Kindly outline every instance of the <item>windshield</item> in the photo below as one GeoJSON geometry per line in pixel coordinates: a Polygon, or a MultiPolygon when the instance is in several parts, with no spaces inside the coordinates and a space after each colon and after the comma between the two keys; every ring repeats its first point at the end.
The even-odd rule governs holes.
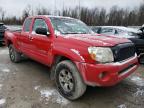
{"type": "Polygon", "coordinates": [[[55,32],[60,32],[62,34],[91,34],[92,32],[87,26],[87,25],[80,21],[76,19],[66,18],[50,18],[53,26],[55,30],[55,32]]]}

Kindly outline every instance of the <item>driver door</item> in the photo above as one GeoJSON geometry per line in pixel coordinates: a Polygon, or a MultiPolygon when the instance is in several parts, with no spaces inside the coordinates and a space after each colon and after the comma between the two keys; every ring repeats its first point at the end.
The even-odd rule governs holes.
{"type": "Polygon", "coordinates": [[[50,33],[48,36],[40,34],[36,34],[36,32],[35,32],[37,28],[46,28],[49,33],[49,29],[47,24],[44,19],[40,18],[36,18],[34,21],[33,28],[30,36],[30,40],[32,45],[33,55],[34,59],[44,64],[50,65],[52,57],[51,56],[52,51],[51,50],[52,38],[51,40],[52,36],[50,33]]]}

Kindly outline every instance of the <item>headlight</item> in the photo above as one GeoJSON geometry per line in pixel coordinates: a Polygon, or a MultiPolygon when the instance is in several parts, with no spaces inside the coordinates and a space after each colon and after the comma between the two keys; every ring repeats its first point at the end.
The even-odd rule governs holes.
{"type": "Polygon", "coordinates": [[[98,61],[96,62],[104,63],[113,62],[114,60],[113,53],[111,49],[110,48],[102,47],[90,47],[89,46],[88,51],[92,59],[98,61]]]}

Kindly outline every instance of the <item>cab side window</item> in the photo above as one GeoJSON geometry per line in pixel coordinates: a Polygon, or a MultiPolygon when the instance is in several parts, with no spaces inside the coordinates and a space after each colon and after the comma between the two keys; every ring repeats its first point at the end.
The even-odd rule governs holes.
{"type": "Polygon", "coordinates": [[[102,29],[101,33],[104,33],[113,32],[113,29],[105,28],[103,29],[102,29]]]}
{"type": "Polygon", "coordinates": [[[114,33],[114,29],[110,28],[104,28],[101,30],[101,34],[106,34],[113,35],[114,33]]]}
{"type": "Polygon", "coordinates": [[[32,20],[32,18],[29,18],[28,20],[27,18],[24,24],[24,32],[29,32],[30,31],[30,27],[32,20]]]}
{"type": "Polygon", "coordinates": [[[127,33],[125,31],[118,29],[117,30],[117,34],[122,34],[127,33]]]}
{"type": "Polygon", "coordinates": [[[48,27],[46,23],[43,19],[35,19],[33,29],[33,31],[36,31],[37,28],[46,28],[48,32],[48,27]]]}

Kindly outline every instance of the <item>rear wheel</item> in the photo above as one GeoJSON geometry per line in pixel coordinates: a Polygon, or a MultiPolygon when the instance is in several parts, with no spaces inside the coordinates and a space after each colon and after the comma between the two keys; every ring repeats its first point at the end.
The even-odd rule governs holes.
{"type": "Polygon", "coordinates": [[[20,62],[21,58],[21,53],[17,52],[13,45],[11,45],[13,44],[9,45],[9,52],[10,60],[15,63],[20,62]]]}
{"type": "Polygon", "coordinates": [[[66,60],[61,62],[56,66],[56,79],[55,77],[57,87],[59,92],[60,92],[61,95],[70,100],[74,100],[77,99],[83,95],[86,90],[86,86],[87,87],[86,85],[83,81],[80,74],[77,69],[75,65],[70,60],[66,60]]]}

